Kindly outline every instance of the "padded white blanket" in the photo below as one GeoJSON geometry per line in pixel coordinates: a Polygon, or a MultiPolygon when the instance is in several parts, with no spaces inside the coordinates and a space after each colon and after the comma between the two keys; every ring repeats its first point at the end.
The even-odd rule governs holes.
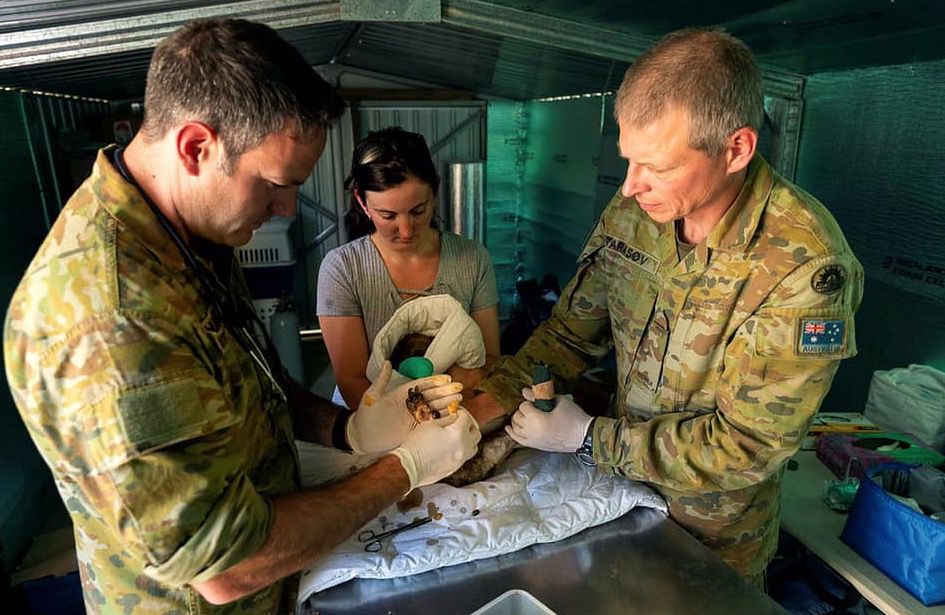
{"type": "Polygon", "coordinates": [[[533,544],[561,540],[587,528],[613,520],[637,506],[652,507],[666,512],[665,503],[654,491],[639,483],[597,471],[580,463],[573,454],[556,454],[524,449],[515,452],[506,462],[503,470],[490,479],[460,488],[437,484],[422,488],[422,497],[407,511],[403,502],[384,511],[364,528],[379,534],[429,515],[434,516],[435,521],[402,532],[383,542],[381,550],[375,553],[365,552],[365,543],[358,541],[358,532],[327,556],[318,560],[302,575],[299,596],[301,602],[312,594],[354,578],[388,578],[411,575],[442,567],[512,552],[533,544]]]}

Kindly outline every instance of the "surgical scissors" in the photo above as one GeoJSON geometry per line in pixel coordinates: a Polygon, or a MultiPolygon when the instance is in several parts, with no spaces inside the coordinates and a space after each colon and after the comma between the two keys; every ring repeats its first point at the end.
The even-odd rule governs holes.
{"type": "Polygon", "coordinates": [[[383,533],[377,534],[373,530],[369,529],[361,531],[358,535],[359,542],[366,543],[365,551],[370,552],[376,552],[380,550],[382,546],[382,541],[392,536],[404,531],[421,526],[434,520],[432,516],[427,517],[416,520],[408,524],[383,533]]]}

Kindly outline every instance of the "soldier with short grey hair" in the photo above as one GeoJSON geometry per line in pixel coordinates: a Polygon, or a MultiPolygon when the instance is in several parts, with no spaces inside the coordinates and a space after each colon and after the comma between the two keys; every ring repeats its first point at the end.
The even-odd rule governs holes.
{"type": "Polygon", "coordinates": [[[517,408],[506,431],[521,444],[548,451],[583,452],[600,470],[651,484],[666,499],[672,518],[748,579],[763,587],[763,574],[776,549],[781,476],[786,462],[799,448],[813,416],[827,392],[841,359],[855,355],[854,314],[862,299],[863,271],[833,217],[821,203],[776,173],[756,150],[763,109],[761,73],[745,44],[717,30],[690,29],[672,33],[655,44],[630,67],[616,97],[615,115],[619,128],[619,152],[628,163],[624,184],[608,205],[580,254],[576,275],[565,288],[549,320],[540,325],[521,350],[480,385],[481,393],[466,404],[482,424],[517,408]],[[610,408],[588,408],[595,417],[563,396],[553,411],[543,412],[519,396],[536,362],[549,364],[561,391],[612,349],[616,353],[617,389],[610,408]]]}
{"type": "Polygon", "coordinates": [[[430,406],[440,410],[459,400],[461,387],[444,375],[419,380],[384,393],[391,369],[387,364],[354,413],[313,395],[286,376],[257,317],[233,251],[272,215],[294,215],[298,188],[306,181],[325,147],[328,125],[342,113],[343,103],[333,88],[316,74],[300,54],[267,26],[242,20],[215,19],[188,24],[158,45],[149,70],[143,128],[125,149],[113,145],[100,151],[91,175],[68,201],[26,272],[11,301],[4,330],[4,357],[8,381],[18,410],[52,473],[73,522],[86,611],[90,614],[244,613],[263,614],[294,612],[296,574],[412,489],[449,475],[475,452],[480,431],[471,416],[460,407],[453,421],[427,421],[417,427],[405,404],[409,387],[419,387],[430,406]],[[295,438],[362,453],[388,453],[366,469],[321,490],[300,490],[295,438]]]}

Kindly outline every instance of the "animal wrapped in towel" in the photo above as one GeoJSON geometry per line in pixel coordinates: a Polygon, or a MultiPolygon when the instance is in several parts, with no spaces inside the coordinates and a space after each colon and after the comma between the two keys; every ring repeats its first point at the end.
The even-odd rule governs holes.
{"type": "MultiPolygon", "coordinates": [[[[448,295],[431,295],[412,300],[399,307],[375,338],[367,368],[367,378],[372,381],[378,376],[385,360],[391,360],[395,370],[404,360],[414,357],[423,357],[430,361],[434,373],[446,373],[453,365],[469,370],[482,369],[486,362],[486,353],[481,331],[473,319],[454,298],[448,295]]],[[[454,486],[462,486],[487,478],[517,445],[501,428],[489,434],[485,434],[479,445],[479,451],[456,472],[442,481],[454,486]]],[[[412,403],[408,397],[409,409],[417,420],[435,418],[423,402],[422,395],[412,403]]],[[[397,387],[411,378],[395,371],[388,386],[397,387]]]]}

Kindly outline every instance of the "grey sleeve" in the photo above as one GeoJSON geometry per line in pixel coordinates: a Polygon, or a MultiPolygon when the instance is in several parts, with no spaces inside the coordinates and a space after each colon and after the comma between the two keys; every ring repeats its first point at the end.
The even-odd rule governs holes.
{"type": "Polygon", "coordinates": [[[337,249],[329,252],[323,259],[320,266],[317,281],[316,314],[320,316],[358,316],[363,317],[363,311],[354,285],[355,273],[351,271],[343,255],[337,249]]]}
{"type": "Polygon", "coordinates": [[[475,257],[477,261],[477,276],[474,288],[470,311],[472,312],[495,305],[499,302],[495,272],[489,255],[487,250],[484,246],[478,245],[475,253],[475,257]]]}

